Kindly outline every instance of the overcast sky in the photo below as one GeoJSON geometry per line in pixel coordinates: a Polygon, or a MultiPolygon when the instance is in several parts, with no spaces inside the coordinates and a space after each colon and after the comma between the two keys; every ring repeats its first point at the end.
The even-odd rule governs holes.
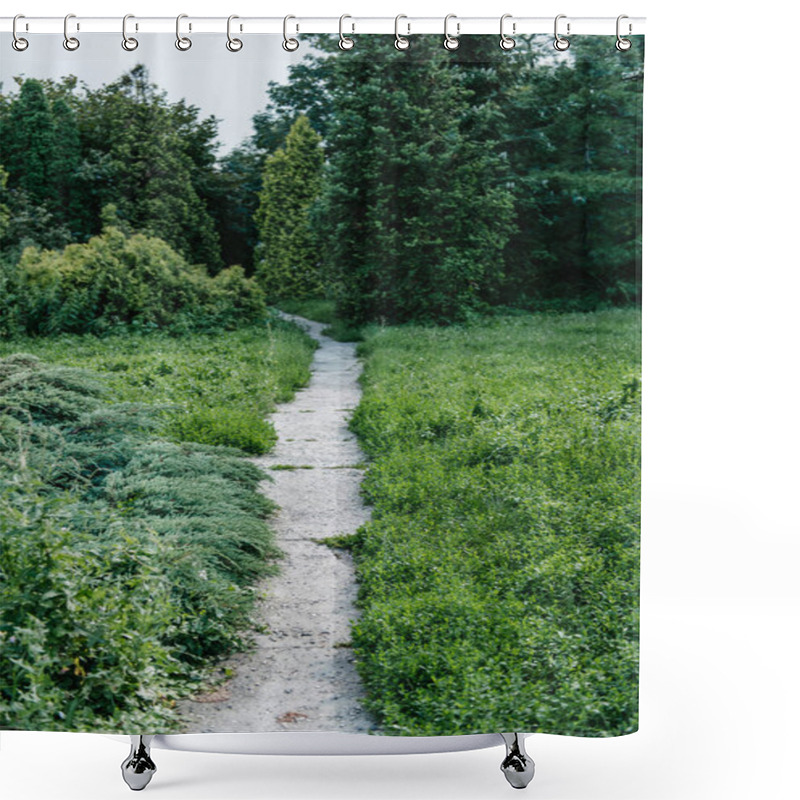
{"type": "Polygon", "coordinates": [[[171,101],[185,98],[187,102],[200,108],[203,116],[214,114],[219,120],[220,155],[224,154],[252,132],[251,117],[265,107],[265,90],[270,80],[282,82],[287,78],[288,64],[301,59],[308,48],[302,46],[295,54],[283,51],[281,35],[263,35],[244,37],[244,47],[238,53],[230,53],[225,46],[225,37],[215,34],[195,35],[190,51],[181,52],[176,49],[174,34],[147,34],[139,37],[139,47],[133,52],[123,51],[120,34],[93,34],[81,36],[78,51],[68,52],[62,46],[63,37],[59,35],[38,35],[29,37],[30,45],[26,51],[17,54],[11,46],[10,36],[4,36],[0,49],[0,78],[5,93],[16,90],[14,75],[41,78],[58,78],[72,73],[93,88],[111,82],[138,63],[144,63],[149,69],[151,81],[167,92],[171,101]]]}

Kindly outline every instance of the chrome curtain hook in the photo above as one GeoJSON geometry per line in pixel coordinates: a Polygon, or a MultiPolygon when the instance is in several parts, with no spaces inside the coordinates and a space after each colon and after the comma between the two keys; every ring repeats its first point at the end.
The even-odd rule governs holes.
{"type": "Polygon", "coordinates": [[[457,19],[457,15],[453,14],[449,14],[445,17],[444,24],[444,37],[443,44],[444,48],[450,51],[456,50],[460,44],[459,39],[457,38],[460,32],[460,22],[457,21],[456,26],[456,36],[451,36],[448,31],[449,19],[457,19]]]}
{"type": "MultiPolygon", "coordinates": [[[[500,23],[500,48],[507,51],[512,49],[516,46],[516,42],[514,38],[507,36],[504,31],[505,20],[513,18],[511,14],[505,14],[501,16],[500,23]]],[[[516,33],[516,24],[512,22],[512,32],[516,33]]]]}
{"type": "Polygon", "coordinates": [[[14,50],[21,52],[27,49],[29,45],[28,40],[19,36],[17,30],[17,23],[19,19],[25,19],[24,15],[19,14],[14,16],[12,24],[12,34],[13,38],[12,42],[12,46],[14,50]]]}
{"type": "MultiPolygon", "coordinates": [[[[74,37],[69,34],[68,25],[70,19],[73,19],[77,16],[74,14],[67,14],[64,19],[64,37],[63,46],[67,51],[76,51],[80,45],[80,41],[75,37],[74,37]]],[[[76,25],[76,30],[79,30],[79,25],[76,25]]]]}
{"type": "MultiPolygon", "coordinates": [[[[402,14],[395,17],[395,39],[394,46],[399,51],[408,49],[410,45],[409,39],[399,34],[399,21],[402,19],[407,19],[407,16],[402,14]]],[[[407,35],[410,35],[410,23],[407,23],[407,35]]]]}
{"type": "Polygon", "coordinates": [[[282,44],[283,49],[288,52],[293,52],[299,48],[299,41],[295,38],[289,38],[287,33],[288,21],[297,18],[292,15],[288,15],[284,18],[283,29],[283,36],[284,40],[282,44]]]}
{"type": "MultiPolygon", "coordinates": [[[[192,45],[192,40],[188,37],[181,35],[180,24],[182,19],[188,18],[188,14],[179,14],[176,19],[176,40],[175,45],[178,50],[182,51],[186,51],[190,49],[192,45]]],[[[189,25],[189,29],[191,32],[191,22],[189,25]]]]}
{"type": "Polygon", "coordinates": [[[243,42],[240,39],[232,37],[231,28],[231,24],[234,19],[239,19],[238,15],[229,15],[227,22],[226,36],[227,34],[226,48],[231,52],[237,52],[241,50],[243,46],[243,42]]]}
{"type": "Polygon", "coordinates": [[[127,36],[127,21],[135,16],[131,14],[127,14],[123,17],[122,28],[122,42],[121,44],[122,48],[129,52],[136,50],[139,45],[138,39],[127,36]]]}
{"type": "MultiPolygon", "coordinates": [[[[616,50],[623,52],[629,50],[633,43],[628,39],[622,37],[620,32],[621,26],[621,20],[630,18],[626,15],[621,15],[617,18],[616,27],[616,35],[617,39],[615,44],[616,50]]],[[[632,31],[632,26],[629,22],[628,29],[629,36],[632,31]]]]}
{"type": "MultiPolygon", "coordinates": [[[[560,14],[555,17],[554,28],[554,34],[555,38],[553,44],[555,49],[562,52],[568,49],[570,45],[569,40],[559,34],[559,20],[567,18],[567,15],[560,14]]],[[[568,21],[567,26],[567,33],[570,34],[570,24],[568,21]]]]}
{"type": "Polygon", "coordinates": [[[339,41],[338,45],[341,50],[349,50],[353,48],[355,43],[353,39],[349,37],[345,37],[343,31],[344,19],[352,19],[351,15],[345,14],[340,17],[339,24],[339,41]]]}

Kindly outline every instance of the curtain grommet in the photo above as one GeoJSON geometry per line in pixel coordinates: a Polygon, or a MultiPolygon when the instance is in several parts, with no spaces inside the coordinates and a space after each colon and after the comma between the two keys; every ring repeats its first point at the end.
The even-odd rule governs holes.
{"type": "Polygon", "coordinates": [[[339,40],[338,45],[341,50],[346,51],[352,49],[355,43],[353,38],[345,36],[343,31],[344,19],[352,19],[351,15],[345,14],[339,18],[339,40]]]}
{"type": "Polygon", "coordinates": [[[444,34],[443,47],[449,51],[454,51],[459,48],[460,43],[458,36],[460,32],[460,22],[456,21],[456,34],[454,37],[449,33],[448,26],[450,19],[457,19],[457,14],[449,14],[445,17],[444,24],[444,34]]]}
{"type": "Polygon", "coordinates": [[[138,48],[139,44],[138,40],[136,38],[128,36],[127,31],[127,21],[135,16],[131,14],[127,14],[123,17],[122,28],[122,42],[121,44],[122,48],[128,52],[132,52],[138,48]]]}
{"type": "Polygon", "coordinates": [[[408,49],[410,45],[410,41],[407,37],[410,33],[410,23],[406,23],[408,29],[406,37],[399,34],[399,23],[401,19],[407,19],[407,15],[402,14],[395,17],[395,36],[394,47],[399,51],[403,51],[408,49]]]}
{"type": "MultiPolygon", "coordinates": [[[[68,24],[70,19],[76,18],[76,14],[67,14],[64,19],[64,34],[63,47],[68,51],[73,52],[79,48],[80,44],[80,40],[76,37],[69,35],[68,24]]],[[[76,30],[79,30],[79,26],[76,25],[76,30]]]]}
{"type": "MultiPolygon", "coordinates": [[[[630,50],[632,46],[631,40],[623,37],[620,32],[621,22],[624,19],[629,19],[628,15],[621,15],[617,17],[616,26],[616,41],[615,46],[618,51],[623,52],[630,50]]],[[[628,29],[629,27],[629,36],[632,30],[632,26],[629,22],[628,29]]]]}
{"type": "MultiPolygon", "coordinates": [[[[566,14],[560,14],[555,17],[554,28],[554,40],[553,45],[556,50],[560,52],[566,51],[570,46],[570,41],[559,33],[558,26],[559,28],[559,20],[567,18],[566,14]]],[[[569,34],[571,29],[571,25],[568,21],[567,26],[567,34],[569,34]]]]}
{"type": "Polygon", "coordinates": [[[283,39],[282,46],[285,51],[290,52],[296,51],[300,45],[299,41],[295,38],[289,37],[287,31],[288,21],[291,19],[296,19],[296,17],[292,15],[288,15],[284,18],[283,29],[283,39]]]}
{"type": "Polygon", "coordinates": [[[25,19],[24,15],[18,14],[14,16],[12,24],[12,46],[15,51],[22,52],[28,48],[29,44],[27,39],[18,35],[17,28],[17,23],[19,19],[25,19]]]}
{"type": "Polygon", "coordinates": [[[243,48],[243,44],[242,40],[232,36],[231,31],[231,24],[234,19],[239,19],[239,15],[229,15],[227,22],[227,29],[226,33],[227,37],[226,46],[229,52],[239,52],[243,48]]]}
{"type": "MultiPolygon", "coordinates": [[[[176,38],[175,45],[178,50],[182,52],[188,51],[192,46],[192,40],[187,36],[182,36],[180,29],[180,23],[182,19],[188,18],[188,14],[179,14],[176,19],[176,38]]],[[[188,29],[191,33],[191,22],[188,29]]]]}
{"type": "MultiPolygon", "coordinates": [[[[500,40],[499,45],[502,50],[509,51],[515,48],[516,42],[514,38],[505,33],[504,28],[505,20],[513,18],[511,14],[503,14],[500,20],[500,40]]],[[[512,22],[512,33],[516,33],[516,24],[512,22]]]]}

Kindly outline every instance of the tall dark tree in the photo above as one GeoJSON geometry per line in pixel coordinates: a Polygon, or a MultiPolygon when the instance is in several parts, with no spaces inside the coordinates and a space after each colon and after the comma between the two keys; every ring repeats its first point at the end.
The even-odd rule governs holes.
{"type": "Polygon", "coordinates": [[[600,302],[629,302],[638,298],[641,249],[641,115],[642,45],[639,40],[629,52],[619,52],[605,42],[586,36],[567,52],[526,66],[506,93],[506,150],[514,177],[514,189],[519,226],[505,253],[508,266],[507,300],[522,297],[533,303],[550,302],[590,305],[600,302]]]}
{"type": "Polygon", "coordinates": [[[513,228],[513,200],[504,183],[507,172],[498,144],[488,133],[495,110],[491,104],[479,103],[456,70],[452,70],[440,42],[428,37],[415,40],[413,51],[398,53],[388,41],[365,41],[356,59],[330,55],[328,86],[334,116],[327,138],[329,164],[317,221],[323,241],[322,253],[343,315],[360,323],[366,320],[451,322],[493,300],[503,276],[502,250],[513,228]]]}
{"type": "Polygon", "coordinates": [[[85,186],[81,174],[82,157],[80,136],[75,113],[63,98],[56,98],[52,104],[52,114],[55,139],[50,167],[55,197],[55,206],[61,220],[69,229],[74,240],[82,241],[92,233],[92,220],[90,210],[83,201],[85,186]]]}
{"type": "Polygon", "coordinates": [[[51,106],[41,83],[36,80],[30,79],[23,82],[17,97],[10,103],[3,117],[0,140],[0,159],[9,173],[11,185],[25,192],[33,204],[51,204],[58,198],[53,179],[52,171],[56,142],[56,133],[51,106]]]}

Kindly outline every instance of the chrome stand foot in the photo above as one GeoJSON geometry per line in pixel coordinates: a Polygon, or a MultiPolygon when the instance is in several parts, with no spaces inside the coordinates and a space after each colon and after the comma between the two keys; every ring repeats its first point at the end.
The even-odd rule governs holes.
{"type": "Polygon", "coordinates": [[[154,737],[153,735],[131,735],[131,750],[129,755],[121,765],[123,779],[132,790],[137,791],[143,790],[150,782],[156,770],[156,766],[150,755],[150,745],[154,737]]]}
{"type": "Polygon", "coordinates": [[[506,746],[506,756],[500,767],[510,785],[517,789],[524,789],[534,777],[535,767],[534,762],[526,752],[524,745],[524,735],[516,733],[503,733],[502,736],[506,746]]]}

